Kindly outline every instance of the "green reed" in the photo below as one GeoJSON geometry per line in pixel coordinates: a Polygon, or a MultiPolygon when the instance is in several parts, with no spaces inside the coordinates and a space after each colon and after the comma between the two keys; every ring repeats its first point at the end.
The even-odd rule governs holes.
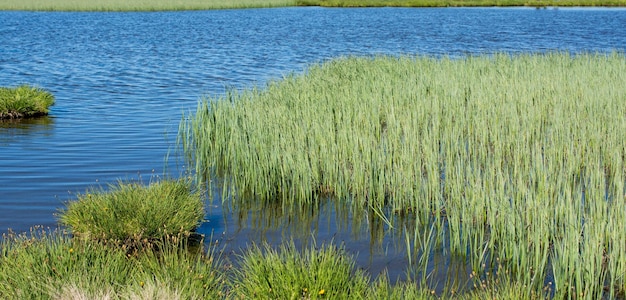
{"type": "Polygon", "coordinates": [[[13,88],[7,87],[0,87],[0,119],[13,119],[33,117],[47,115],[49,111],[49,107],[54,104],[54,96],[50,93],[40,88],[34,87],[27,85],[21,85],[13,88]]]}
{"type": "MultiPolygon", "coordinates": [[[[223,179],[224,196],[278,204],[285,209],[318,203],[320,196],[328,196],[356,207],[367,207],[393,226],[389,212],[413,215],[417,224],[435,224],[438,237],[431,238],[439,243],[448,242],[451,254],[466,256],[477,273],[492,268],[496,257],[504,269],[510,270],[511,278],[536,294],[549,284],[559,296],[596,298],[606,290],[612,294],[624,291],[624,210],[626,173],[626,118],[626,59],[622,53],[588,54],[547,53],[511,55],[499,54],[459,58],[399,57],[348,57],[310,66],[303,74],[291,74],[262,88],[231,92],[221,97],[206,99],[199,104],[195,114],[186,116],[180,125],[180,143],[201,180],[206,181],[214,175],[223,179]],[[547,282],[548,274],[554,277],[554,282],[547,282]]],[[[421,236],[406,239],[419,252],[421,236]]]]}
{"type": "Polygon", "coordinates": [[[132,0],[128,1],[120,0],[93,1],[71,0],[54,1],[38,0],[28,0],[24,1],[10,0],[0,1],[0,10],[18,10],[41,11],[171,11],[194,10],[224,9],[259,8],[294,6],[297,4],[292,0],[246,0],[230,1],[208,0],[184,0],[180,1],[158,0],[132,0]]]}

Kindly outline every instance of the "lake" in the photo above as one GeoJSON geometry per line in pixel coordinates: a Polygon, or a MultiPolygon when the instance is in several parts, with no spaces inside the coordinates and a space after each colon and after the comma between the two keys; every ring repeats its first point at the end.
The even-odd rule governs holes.
{"type": "MultiPolygon", "coordinates": [[[[55,213],[69,200],[91,187],[104,187],[120,179],[150,181],[153,177],[178,176],[186,172],[175,152],[177,130],[182,114],[194,110],[201,97],[223,94],[227,89],[252,87],[294,72],[302,72],[307,65],[346,55],[411,54],[458,57],[469,54],[565,51],[574,53],[624,51],[626,44],[626,10],[621,8],[358,8],[350,9],[308,7],[286,8],[176,12],[118,13],[62,12],[0,12],[0,87],[29,83],[51,91],[57,98],[49,117],[32,120],[0,122],[0,233],[28,231],[32,226],[56,227],[55,213]]],[[[265,239],[277,242],[294,234],[293,224],[306,224],[304,231],[313,231],[316,239],[346,242],[350,251],[359,254],[358,265],[375,273],[385,267],[401,267],[407,263],[401,250],[396,250],[393,234],[387,234],[382,244],[373,245],[366,225],[353,224],[351,216],[340,218],[331,206],[319,210],[324,213],[298,221],[253,209],[241,213],[222,208],[219,199],[207,204],[207,220],[199,229],[235,249],[251,242],[265,239]]]]}

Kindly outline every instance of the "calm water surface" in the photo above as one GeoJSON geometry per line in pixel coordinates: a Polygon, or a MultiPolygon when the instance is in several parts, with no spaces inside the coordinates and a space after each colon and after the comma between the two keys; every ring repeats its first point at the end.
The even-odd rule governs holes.
{"type": "MultiPolygon", "coordinates": [[[[176,156],[167,154],[175,145],[175,138],[182,113],[194,109],[202,95],[218,95],[230,88],[246,88],[289,73],[302,71],[307,65],[343,55],[397,54],[464,55],[470,53],[567,51],[571,52],[624,50],[626,43],[626,9],[594,9],[466,8],[422,9],[398,8],[359,9],[330,9],[314,7],[181,12],[123,13],[78,13],[0,12],[0,87],[28,83],[42,87],[54,93],[57,102],[47,118],[18,122],[0,122],[0,232],[29,230],[33,225],[56,227],[55,213],[69,200],[92,186],[106,185],[120,179],[141,179],[148,182],[152,176],[179,176],[184,170],[178,166],[176,156]]],[[[394,239],[387,236],[382,244],[372,245],[368,229],[372,224],[342,224],[347,218],[339,218],[330,207],[327,212],[305,220],[318,240],[348,241],[348,250],[358,254],[359,265],[372,271],[406,265],[404,254],[394,252],[394,239]]],[[[217,238],[234,248],[263,239],[279,241],[293,234],[294,219],[269,216],[270,222],[251,218],[264,213],[252,210],[244,220],[217,205],[210,205],[207,220],[199,231],[206,233],[215,232],[217,238]]]]}

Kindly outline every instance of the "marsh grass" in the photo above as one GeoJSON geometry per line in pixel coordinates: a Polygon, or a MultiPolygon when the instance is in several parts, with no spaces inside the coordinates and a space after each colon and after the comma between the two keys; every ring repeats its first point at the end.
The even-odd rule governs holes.
{"type": "Polygon", "coordinates": [[[40,88],[34,87],[27,85],[21,85],[17,87],[0,87],[0,119],[13,119],[34,117],[48,115],[49,107],[54,104],[54,96],[50,93],[40,88]]]}
{"type": "Polygon", "coordinates": [[[203,249],[191,249],[184,239],[165,238],[155,242],[160,244],[157,252],[152,248],[145,247],[135,256],[129,256],[125,250],[117,247],[72,238],[69,234],[57,230],[49,232],[37,227],[28,234],[5,235],[0,244],[0,298],[5,299],[219,299],[224,290],[224,279],[219,269],[219,259],[215,248],[203,249]]]}
{"type": "Polygon", "coordinates": [[[385,274],[371,280],[365,272],[356,268],[353,257],[347,254],[344,249],[333,244],[296,248],[293,243],[285,242],[278,248],[273,248],[266,244],[262,246],[253,246],[241,252],[241,263],[235,268],[221,260],[219,250],[215,244],[203,249],[192,247],[184,239],[166,238],[158,241],[159,247],[145,247],[137,255],[129,256],[123,249],[90,241],[76,239],[61,231],[47,231],[37,227],[27,234],[5,235],[0,243],[0,298],[5,299],[197,299],[240,299],[244,298],[269,299],[540,299],[542,295],[526,294],[526,289],[519,283],[506,281],[504,285],[497,281],[501,276],[480,280],[476,289],[464,294],[449,292],[438,294],[414,281],[407,281],[392,285],[385,274]]]}
{"type": "Polygon", "coordinates": [[[0,297],[4,299],[31,299],[50,298],[51,294],[57,293],[56,289],[71,283],[75,284],[85,291],[95,292],[101,288],[103,282],[118,283],[127,283],[129,278],[133,277],[136,271],[128,261],[125,253],[112,248],[73,241],[68,235],[58,232],[47,232],[41,229],[35,229],[30,235],[6,236],[2,239],[0,263],[0,297]]]}
{"type": "Polygon", "coordinates": [[[171,235],[190,234],[202,220],[204,216],[204,199],[200,191],[193,188],[190,180],[184,179],[176,180],[158,180],[146,186],[139,182],[120,182],[116,185],[111,185],[108,190],[92,190],[84,194],[79,194],[77,200],[69,202],[64,210],[60,212],[59,219],[61,224],[68,227],[75,236],[82,238],[114,243],[131,247],[135,245],[160,239],[171,235]]]}
{"type": "Polygon", "coordinates": [[[184,234],[163,238],[157,241],[158,245],[153,248],[158,250],[153,252],[149,247],[144,251],[139,252],[137,259],[142,272],[139,278],[142,289],[145,291],[145,282],[156,287],[152,293],[164,290],[174,296],[180,296],[180,299],[222,299],[226,294],[226,279],[219,250],[216,244],[204,244],[203,240],[198,245],[189,241],[184,234]]]}
{"type": "Polygon", "coordinates": [[[28,0],[24,1],[10,0],[0,1],[0,10],[17,10],[40,11],[167,11],[198,10],[244,8],[263,8],[274,7],[295,6],[295,1],[291,0],[245,0],[231,1],[209,0],[131,0],[127,1],[121,0],[92,1],[72,0],[51,1],[43,0],[28,0]]]}
{"type": "Polygon", "coordinates": [[[445,297],[441,297],[432,291],[421,287],[414,282],[401,282],[393,285],[389,282],[389,278],[383,273],[376,281],[372,283],[370,291],[367,295],[366,299],[412,299],[416,300],[437,299],[445,299],[445,297]]]}
{"type": "Polygon", "coordinates": [[[221,178],[229,197],[277,203],[283,210],[317,204],[322,195],[355,207],[369,208],[393,227],[389,213],[414,215],[417,229],[432,223],[434,235],[425,240],[421,234],[407,235],[407,245],[413,253],[424,253],[424,247],[447,250],[449,254],[466,257],[475,272],[482,274],[492,269],[496,259],[510,272],[511,280],[538,295],[547,285],[553,288],[555,297],[596,298],[624,293],[626,271],[625,189],[626,177],[626,105],[626,60],[623,53],[591,54],[546,53],[510,55],[499,54],[459,58],[399,57],[347,57],[311,66],[302,74],[291,74],[262,88],[230,92],[222,97],[206,99],[199,104],[196,113],[185,117],[179,129],[180,142],[201,181],[214,177],[221,178]]]}
{"type": "Polygon", "coordinates": [[[232,290],[235,297],[267,299],[361,299],[366,295],[369,285],[369,277],[363,272],[356,268],[353,260],[344,250],[333,245],[314,246],[301,250],[292,243],[283,243],[277,250],[266,244],[261,246],[251,245],[241,258],[240,266],[235,271],[236,276],[233,281],[234,285],[232,290]]]}

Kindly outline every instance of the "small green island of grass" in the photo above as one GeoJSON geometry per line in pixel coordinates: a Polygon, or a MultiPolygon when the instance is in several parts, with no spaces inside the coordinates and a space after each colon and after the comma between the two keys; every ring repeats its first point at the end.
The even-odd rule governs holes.
{"type": "Polygon", "coordinates": [[[55,103],[54,97],[51,93],[39,88],[26,85],[21,85],[16,87],[0,87],[0,119],[12,119],[27,118],[43,116],[48,114],[49,107],[55,103]]]}

